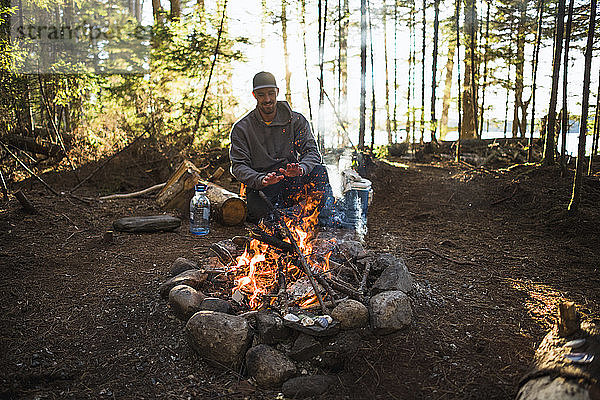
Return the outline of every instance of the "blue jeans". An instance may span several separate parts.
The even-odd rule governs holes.
[[[324,165],[316,165],[310,173],[306,175],[291,178],[287,177],[275,184],[264,187],[262,191],[275,207],[279,209],[286,209],[295,206],[307,196],[316,195],[322,196],[318,208],[320,210],[319,221],[326,219],[332,214],[334,200],[326,168]],[[268,206],[259,195],[257,190],[253,189],[247,189],[248,222],[256,223],[262,218],[267,217],[270,213]]]

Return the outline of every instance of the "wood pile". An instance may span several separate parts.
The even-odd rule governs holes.
[[[200,183],[207,184],[207,196],[211,205],[211,211],[221,223],[228,226],[241,224],[245,221],[247,210],[246,203],[240,196],[227,190],[216,184],[202,178],[201,170],[188,160],[184,160],[179,166],[156,197],[156,201],[162,208],[169,209],[177,209],[185,214],[189,213],[189,202],[193,195],[195,184]]]

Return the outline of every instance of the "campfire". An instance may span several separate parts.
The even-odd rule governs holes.
[[[387,334],[407,327],[411,322],[412,315],[410,299],[407,294],[412,289],[412,279],[402,258],[386,253],[366,251],[353,230],[318,227],[320,197],[305,197],[298,207],[284,210],[277,210],[267,201],[274,217],[257,225],[247,225],[248,234],[214,243],[209,247],[215,256],[202,268],[190,261],[180,258],[175,261],[172,270],[173,277],[161,285],[160,291],[178,317],[186,322],[186,331],[192,348],[204,359],[242,371],[260,387],[280,388],[283,383],[284,394],[309,385],[311,380],[322,383],[335,382],[321,374],[341,371],[348,354],[361,344],[352,342],[363,333]]]

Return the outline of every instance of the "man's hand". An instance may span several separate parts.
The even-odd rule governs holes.
[[[272,173],[269,173],[263,178],[261,182],[263,186],[267,186],[280,182],[283,178],[284,180],[284,175],[279,175],[275,172],[270,172]]]
[[[281,173],[286,177],[295,177],[303,175],[303,170],[301,166],[297,163],[289,163],[291,164],[287,164],[286,169],[280,168],[279,171]]]

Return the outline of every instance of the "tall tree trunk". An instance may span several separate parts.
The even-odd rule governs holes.
[[[452,83],[452,77],[454,65],[454,58],[456,47],[456,43],[454,39],[450,39],[448,46],[448,53],[446,65],[445,70],[445,81],[443,98],[442,111],[440,122],[440,139],[443,140],[448,132],[448,116],[451,99]]]
[[[460,162],[461,150],[462,124],[461,95],[460,84],[461,84],[460,61],[460,0],[455,0],[456,4],[456,9],[455,13],[456,21],[456,42],[457,64],[457,77],[458,99],[457,106],[458,104],[458,136],[456,146],[455,161]]]
[[[474,58],[475,41],[474,34],[477,22],[474,14],[475,0],[465,0],[465,22],[464,31],[469,33],[473,38],[469,41],[469,45],[465,47],[465,55],[464,59],[465,73],[463,81],[463,124],[462,139],[471,139],[476,138],[476,102],[473,101],[475,97],[477,90],[473,85],[474,81],[472,71],[476,67],[473,62]]]
[[[568,94],[567,89],[568,77],[567,79],[569,58],[568,57],[570,41],[572,20],[573,12],[574,0],[570,0],[569,2],[567,22],[565,36],[565,45],[563,67],[563,80],[562,107],[561,130],[562,134],[560,162],[561,166],[561,172],[562,176],[566,176],[566,139],[569,128],[569,117],[567,103]]]
[[[359,129],[359,141],[358,145],[359,149],[363,149],[365,144],[365,125],[366,103],[366,51],[367,41],[366,6],[366,0],[361,0],[361,22],[360,26],[361,30],[361,51],[360,55],[361,65],[361,79],[360,102]]]
[[[319,40],[319,59],[320,77],[319,82],[320,86],[319,103],[319,131],[317,137],[320,148],[324,148],[323,112],[324,92],[324,52],[326,32],[327,8],[327,0],[322,3],[322,0],[319,0],[318,4]]]
[[[281,11],[282,33],[284,54],[285,72],[286,90],[285,97],[287,102],[292,106],[291,93],[291,74],[289,66],[289,59],[288,48],[287,41],[288,43],[287,30],[287,0],[281,0]]]
[[[341,74],[342,66],[341,68],[342,48],[341,44],[342,36],[342,5],[341,0],[338,0],[338,35],[337,40],[338,45],[337,80],[337,105],[339,111],[341,104]]]
[[[486,12],[485,37],[485,43],[483,51],[483,62],[484,66],[483,75],[482,96],[480,116],[480,123],[479,125],[480,129],[480,133],[483,129],[484,124],[485,104],[485,98],[487,86],[487,69],[488,63],[489,41],[489,33],[490,11],[490,1],[486,0],[487,9]],[[479,134],[482,136],[482,133]]]
[[[409,22],[409,41],[408,72],[407,97],[407,114],[406,131],[407,135],[406,138],[406,142],[410,143],[411,133],[414,138],[414,132],[411,132],[415,125],[411,121],[411,112],[413,116],[414,114],[411,108],[411,96],[413,88],[413,71],[414,67],[413,58],[413,47],[414,27],[412,15],[413,10],[411,9],[410,13]]]
[[[560,70],[564,24],[564,18],[565,0],[558,0],[558,11],[556,19],[556,25],[554,47],[552,83],[549,110],[547,124],[547,131],[545,139],[544,152],[542,162],[545,165],[555,165],[555,132],[556,110],[558,87],[558,83]]]
[[[306,30],[305,26],[306,6],[306,0],[301,0],[301,23],[303,46],[304,62],[305,76],[306,80],[307,98],[308,107],[309,113],[309,117],[312,130],[314,131],[313,120],[313,116],[311,104],[310,90],[308,68],[308,63],[306,43]]]
[[[412,36],[412,51],[411,56],[412,60],[411,91],[411,97],[413,104],[411,108],[411,121],[412,143],[416,143],[416,108],[414,104],[416,101],[415,91],[416,85],[416,19],[416,0],[412,0],[411,5],[412,8],[411,13],[411,23],[413,35]]]
[[[371,104],[372,108],[371,119],[371,140],[370,147],[372,152],[374,148],[375,134],[375,126],[376,122],[375,117],[376,106],[375,101],[375,92],[374,69],[374,59],[373,48],[372,25],[371,21],[372,17],[371,14],[370,1],[367,2],[368,8],[368,14],[370,50],[371,68]]]
[[[425,119],[425,72],[426,50],[426,0],[423,0],[422,39],[422,47],[421,80],[421,107],[420,130],[420,143],[422,144],[424,141]]]
[[[431,141],[437,143],[437,122],[435,109],[436,107],[436,95],[437,83],[436,78],[437,72],[438,50],[438,42],[439,20],[439,0],[434,0],[434,7],[435,11],[434,20],[434,35],[433,52],[432,59],[433,57],[432,72],[432,82],[431,113]]]
[[[594,157],[597,155],[599,137],[600,133],[600,68],[599,71],[599,75],[597,95],[596,110],[594,122],[594,127],[592,141],[592,146],[590,154],[590,158],[588,166],[588,170],[587,174],[590,175],[592,174],[593,162]]]
[[[503,137],[507,139],[507,132],[508,110],[509,100],[511,83],[512,81],[511,77],[511,73],[512,63],[509,61],[513,59],[512,35],[513,29],[513,25],[511,22],[509,33],[509,41],[508,60],[509,58],[508,67],[508,71],[506,85],[505,113],[504,120],[504,124]]]
[[[538,68],[540,44],[541,44],[542,27],[544,4],[544,0],[539,0],[537,23],[536,41],[535,42],[534,55],[532,65],[532,109],[530,133],[528,143],[528,162],[532,162],[533,144],[533,135],[535,124],[535,113],[537,81],[537,72]]]
[[[580,129],[578,145],[578,153],[576,163],[576,167],[571,200],[568,209],[569,214],[577,213],[581,197],[581,190],[585,160],[587,125],[589,99],[590,79],[592,57],[592,53],[594,41],[595,23],[597,0],[591,0],[591,8],[586,47],[582,100],[582,107],[580,123]]]
[[[384,52],[385,74],[385,101],[386,123],[386,129],[388,137],[388,144],[392,144],[393,140],[391,128],[390,114],[389,89],[389,80],[388,63],[387,40],[387,19],[386,0],[383,0],[383,19],[384,41]]]
[[[170,0],[170,19],[173,20],[179,20],[181,16],[181,5],[180,0]]]
[[[472,0],[470,9],[471,13],[470,41],[471,77],[471,90],[473,113],[473,125],[475,137],[480,137],[478,129],[478,102],[477,98],[478,88],[478,81],[476,77],[476,72],[478,69],[475,59],[475,55],[477,47],[476,40],[477,19],[476,6],[476,0]]]
[[[163,22],[162,16],[163,10],[161,5],[160,0],[152,0],[152,6],[154,21],[155,24],[160,26]]]
[[[341,40],[340,42],[341,48],[340,69],[341,67],[341,113],[344,123],[348,120],[347,110],[348,111],[347,103],[348,105],[348,76],[347,69],[348,49],[347,44],[349,24],[349,18],[350,14],[349,9],[349,0],[344,0],[343,17]],[[346,134],[343,140],[347,140]]]
[[[526,111],[528,104],[523,102],[524,76],[524,54],[527,24],[527,17],[526,13],[528,0],[521,0],[518,2],[519,14],[519,21],[517,25],[517,35],[515,61],[515,88],[514,107],[512,131],[512,136],[516,138],[518,132],[520,137],[525,137],[526,115]]]
[[[397,142],[397,102],[398,85],[397,80],[397,62],[398,58],[397,53],[397,41],[398,19],[398,0],[394,0],[394,80],[394,96],[393,119],[393,130]],[[408,136],[408,129],[407,131],[407,138]]]

